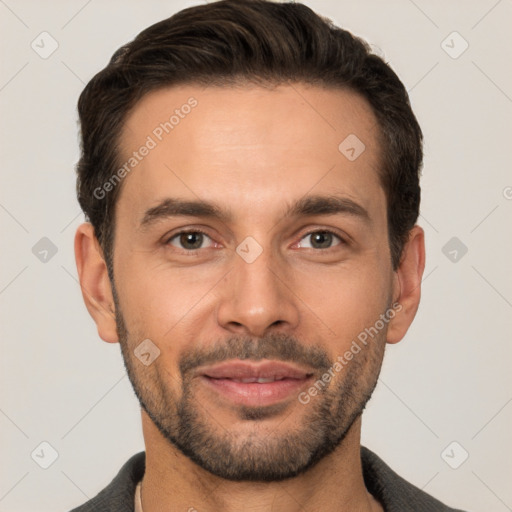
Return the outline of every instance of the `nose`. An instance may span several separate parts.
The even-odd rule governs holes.
[[[217,310],[217,320],[220,326],[234,334],[261,337],[271,330],[285,332],[291,331],[297,327],[299,320],[299,310],[298,306],[299,298],[294,295],[290,274],[284,262],[280,263],[273,259],[269,251],[264,251],[256,260],[249,263],[237,254],[234,254],[232,270],[226,275],[221,287],[219,303]]]

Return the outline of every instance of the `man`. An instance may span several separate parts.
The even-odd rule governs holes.
[[[83,298],[103,340],[120,344],[127,371],[140,403],[146,451],[131,458],[108,487],[77,511],[362,511],[453,511],[399,477],[374,454],[360,445],[361,414],[377,382],[386,344],[401,341],[417,312],[425,257],[423,230],[415,224],[419,212],[422,135],[404,88],[395,73],[360,40],[297,3],[278,4],[260,0],[225,0],[184,10],[142,32],[134,41],[117,51],[106,68],[91,80],[79,99],[82,144],[78,172],[78,198],[89,222],[79,226],[74,245]]]

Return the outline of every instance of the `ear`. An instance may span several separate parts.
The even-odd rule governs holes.
[[[388,323],[387,343],[397,343],[404,337],[416,314],[419,305],[421,293],[421,285],[425,264],[425,253],[424,232],[422,228],[418,226],[414,226],[409,235],[408,240],[403,249],[401,260],[398,268],[395,272],[395,281],[393,297],[394,310],[396,311],[396,316]]]
[[[114,302],[111,285],[102,251],[94,232],[93,226],[89,223],[84,223],[79,226],[76,233],[74,246],[76,263],[83,297],[86,306],[97,326],[99,336],[106,342],[114,343],[119,341],[116,328]]]

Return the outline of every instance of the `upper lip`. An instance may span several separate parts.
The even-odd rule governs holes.
[[[246,361],[238,360],[236,361],[230,361],[202,368],[199,373],[205,376],[218,379],[222,378],[231,379],[263,378],[285,379],[283,378],[302,379],[310,377],[313,372],[308,372],[296,366],[289,363],[274,361],[266,361],[257,363]]]

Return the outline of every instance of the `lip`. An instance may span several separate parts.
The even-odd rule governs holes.
[[[257,363],[239,360],[234,360],[203,368],[199,373],[211,378],[222,379],[270,378],[281,379],[285,378],[296,379],[303,379],[312,373],[291,364],[279,361],[272,361],[268,360]]]
[[[291,364],[277,361],[265,361],[257,363],[238,360],[202,368],[199,373],[202,382],[214,391],[233,403],[248,406],[260,406],[269,405],[282,401],[299,392],[311,379],[314,373]],[[264,379],[264,382],[257,382],[257,379]],[[275,380],[269,382],[270,378]]]

